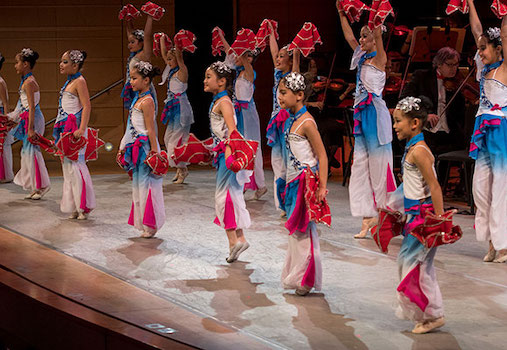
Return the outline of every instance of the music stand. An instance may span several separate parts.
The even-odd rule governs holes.
[[[400,98],[407,78],[409,67],[412,62],[431,62],[437,51],[443,47],[450,47],[455,49],[459,52],[462,51],[466,30],[462,28],[424,27],[414,27],[409,53],[409,57],[402,81],[400,92],[398,97]]]

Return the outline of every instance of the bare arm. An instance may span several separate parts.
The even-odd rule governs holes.
[[[344,37],[347,42],[352,49],[354,51],[359,44],[356,38],[355,37],[351,27],[345,14],[340,10],[338,8],[340,0],[336,1],[336,6],[338,10],[339,14],[340,21]]]
[[[504,16],[502,20],[501,27],[501,37],[502,43],[506,43],[502,47],[503,53],[503,57],[507,57],[506,54],[507,56],[507,16]],[[503,68],[504,66],[504,71],[506,70],[507,64],[505,60],[504,61],[502,64]]]
[[[143,115],[146,128],[148,132],[148,137],[150,142],[151,152],[158,152],[158,142],[155,129],[155,120],[154,116],[155,110],[154,101],[148,98],[141,102],[141,110],[143,111]]]
[[[477,45],[478,45],[478,41],[483,32],[483,28],[477,13],[474,2],[473,0],[467,0],[469,7],[470,7],[469,12],[469,18],[471,30],[474,37]]]
[[[221,102],[219,106],[220,112],[223,116],[227,126],[229,136],[232,132],[232,131],[237,129],[236,124],[234,120],[234,111],[233,107],[231,103],[225,103]],[[231,151],[230,146],[227,146],[225,152],[225,157],[227,158],[231,155]]]
[[[432,200],[436,216],[437,215],[441,215],[444,213],[443,206],[443,198],[442,191],[435,174],[433,164],[433,160],[430,156],[428,151],[424,149],[419,148],[415,148],[412,152],[412,160],[422,174],[425,181],[429,185]]]
[[[387,62],[387,57],[383,44],[382,35],[382,31],[380,27],[378,27],[374,29],[373,34],[376,45],[377,55],[372,59],[372,63],[376,66],[382,70],[385,70],[385,66]]]
[[[83,107],[81,117],[81,122],[78,130],[74,131],[74,136],[77,138],[81,137],[85,132],[89,122],[91,111],[91,106],[88,88],[87,89],[87,84],[85,79],[78,79],[76,82],[76,88],[77,92],[80,102]]]
[[[187,83],[188,79],[188,69],[184,62],[183,56],[183,52],[177,48],[175,50],[175,56],[179,67],[179,71],[177,72],[177,76],[180,81],[184,83]]]
[[[153,45],[152,40],[152,34],[153,18],[150,16],[148,16],[146,22],[144,30],[144,36],[143,49],[141,53],[141,59],[148,62],[151,60],[152,46]]]
[[[268,22],[268,26],[269,26],[271,30],[271,34],[269,36],[269,42],[270,50],[273,62],[273,65],[276,66],[276,60],[278,55],[279,49],[278,44],[275,37],[273,28],[270,22]]]
[[[300,50],[298,49],[294,49],[293,52],[293,60],[292,71],[295,72],[300,72]]]
[[[25,82],[24,87],[23,87],[27,97],[29,109],[28,133],[29,138],[35,134],[34,127],[34,121],[35,107],[34,94],[37,90],[37,84],[32,80],[26,83]]]
[[[247,57],[243,54],[243,55],[239,57],[241,64],[245,69],[241,74],[242,77],[253,83],[254,81],[254,72],[252,64],[248,62],[248,61]]]
[[[302,131],[309,141],[313,150],[315,153],[319,161],[319,173],[318,173],[320,182],[319,187],[317,193],[317,199],[320,203],[325,197],[326,193],[328,174],[328,160],[326,152],[319,132],[317,128],[315,123],[311,122],[305,122],[302,127]]]
[[[134,29],[134,28],[133,24],[131,20],[124,21],[126,22],[127,39],[128,40],[130,35],[133,33]]]
[[[229,44],[223,35],[221,31],[218,31],[218,34],[220,39],[224,45],[225,49],[225,53],[227,54],[229,52],[230,46]]]
[[[2,103],[4,110],[4,114],[7,114],[9,111],[8,97],[8,93],[6,88],[4,84],[0,83],[0,100]]]
[[[168,36],[166,34],[162,34],[164,35],[160,37],[160,43],[161,55],[165,63],[167,64],[168,60],[168,54],[167,56],[168,50],[166,46],[164,38]]]

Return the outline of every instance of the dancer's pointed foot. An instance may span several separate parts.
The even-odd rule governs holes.
[[[445,325],[445,319],[444,317],[440,317],[432,320],[428,320],[421,323],[417,323],[413,330],[412,329],[412,333],[418,334],[422,334],[427,333],[433,330],[441,327]]]
[[[267,189],[266,187],[262,187],[264,188],[260,188],[255,191],[254,198],[255,200],[259,200],[262,196],[266,194],[268,190]]]
[[[503,249],[498,252],[498,254],[497,258],[493,260],[493,262],[498,263],[503,263],[507,262],[507,249]]]

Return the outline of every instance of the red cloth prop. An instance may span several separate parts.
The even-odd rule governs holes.
[[[187,30],[182,29],[175,35],[174,39],[174,43],[175,47],[181,51],[187,51],[193,53],[194,53],[197,48],[194,44],[193,44],[196,39],[195,35],[191,32]]]
[[[404,220],[403,216],[400,212],[383,209],[379,209],[378,224],[371,229],[371,232],[374,240],[380,249],[384,253],[388,253],[388,245],[392,238],[397,236],[401,234],[404,226]]]
[[[332,225],[331,224],[331,215],[329,206],[326,198],[320,202],[317,201],[316,194],[318,190],[320,181],[319,177],[308,167],[305,171],[305,185],[304,196],[309,216],[309,220],[318,223],[322,223],[328,226]]]
[[[79,157],[80,150],[86,146],[87,142],[86,138],[82,136],[76,139],[73,134],[73,132],[63,132],[60,138],[56,145],[58,149],[57,155],[61,157],[66,157],[73,161],[77,161]]]
[[[358,0],[344,0],[339,2],[339,10],[343,11],[348,18],[350,22],[359,22],[363,11],[368,10],[370,10],[370,8],[362,2]]]
[[[382,25],[386,19],[390,14],[394,14],[393,9],[391,5],[388,0],[373,0],[369,16],[368,27],[372,30]]]
[[[288,51],[291,51],[295,49],[299,49],[305,58],[314,51],[316,44],[322,44],[321,38],[316,27],[313,23],[309,22],[305,22],[302,28],[288,47]]]
[[[497,17],[501,19],[503,16],[507,15],[507,1],[505,0],[494,0],[491,6],[492,10]]]
[[[245,140],[243,136],[235,129],[230,135],[228,139],[224,141],[224,145],[228,145],[231,149],[231,154],[226,161],[226,164],[229,169],[234,172],[237,172],[244,169],[249,170],[253,170],[256,152],[259,145],[259,142],[251,140]]]
[[[261,24],[257,33],[255,37],[256,42],[255,46],[262,52],[267,46],[269,42],[269,35],[274,34],[276,39],[279,40],[278,27],[278,22],[274,21],[275,20],[264,19]],[[271,23],[272,30],[270,27],[269,23]]]
[[[4,115],[0,115],[0,161],[2,161],[3,150],[5,141],[5,139],[9,131],[15,126],[16,126],[16,123],[8,118],[8,116]],[[0,168],[1,170],[1,166],[0,164]]]
[[[212,138],[209,138],[203,141],[199,140],[194,134],[190,133],[189,138],[187,143],[183,145],[177,146],[174,148],[174,152],[171,156],[175,163],[183,162],[193,164],[205,165],[210,163],[212,161],[212,157],[211,150],[213,142]]]
[[[144,162],[152,169],[152,173],[156,175],[161,176],[165,175],[169,169],[169,163],[166,151],[162,151],[159,153],[150,151],[150,152]]]
[[[224,37],[224,33],[222,29],[218,27],[215,27],[212,31],[212,42],[211,46],[212,50],[212,55],[215,56],[220,55],[222,51],[225,51],[225,47],[219,35],[221,33]]]
[[[39,147],[50,154],[57,154],[57,150],[53,141],[50,140],[37,133],[35,133],[35,135],[31,137],[28,138],[28,141],[34,145]]]
[[[141,11],[152,17],[155,20],[160,20],[164,14],[165,10],[165,9],[158,5],[149,1],[148,1],[141,7]]]
[[[229,53],[233,52],[235,54],[239,57],[240,56],[247,51],[254,51],[256,46],[256,37],[253,31],[249,29],[241,28],[237,33],[236,39],[230,48]]]
[[[446,14],[449,15],[457,11],[461,11],[464,15],[465,14],[469,12],[469,7],[467,1],[468,0],[450,0],[450,1],[446,9]]]
[[[444,213],[441,217],[437,217],[434,213],[429,210],[424,210],[421,214],[424,219],[422,223],[418,224],[409,232],[428,248],[436,247],[445,244],[451,244],[459,240],[462,236],[462,231],[459,225],[453,225],[452,218],[456,210],[450,210]]]
[[[126,21],[130,21],[135,19],[141,16],[140,12],[131,4],[127,4],[121,9],[118,16],[119,20],[121,20],[125,19]]]
[[[86,161],[97,160],[98,158],[98,149],[106,143],[101,139],[98,136],[99,129],[89,128],[87,130],[87,144],[85,152],[85,159]]]
[[[119,151],[116,156],[116,161],[120,168],[124,169],[122,170],[127,170],[128,168],[128,164],[125,160],[125,156],[124,152]]]
[[[155,56],[160,57],[161,55],[161,45],[160,41],[162,37],[164,38],[166,49],[168,50],[172,49],[173,45],[173,44],[170,38],[166,35],[164,33],[160,32],[161,33],[155,33],[153,36],[153,51]]]

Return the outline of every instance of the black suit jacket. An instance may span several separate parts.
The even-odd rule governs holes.
[[[405,86],[401,96],[403,98],[409,96],[417,97],[423,95],[429,98],[433,104],[433,111],[430,113],[437,114],[438,102],[438,95],[437,74],[435,69],[429,70],[415,70],[410,80]],[[465,147],[464,127],[465,125],[465,100],[462,94],[458,94],[458,95],[448,108],[446,112],[447,121],[450,131],[449,137],[451,142],[459,145]],[[446,96],[446,101],[448,101],[452,98],[453,92],[447,91]]]

